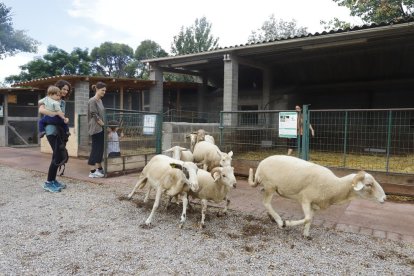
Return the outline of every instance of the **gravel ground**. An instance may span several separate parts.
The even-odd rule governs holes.
[[[148,229],[140,226],[149,214],[153,201],[142,204],[143,193],[139,193],[130,201],[124,199],[134,186],[101,185],[64,178],[69,187],[56,195],[42,190],[41,185],[45,178],[43,173],[26,171],[0,166],[0,275],[184,275],[296,275],[300,274],[337,275],[414,275],[414,245],[357,234],[341,232],[319,226],[313,226],[311,232],[313,240],[302,239],[302,227],[280,230],[266,217],[256,217],[232,211],[225,217],[216,217],[216,209],[210,207],[205,230],[197,227],[200,217],[199,206],[195,205],[195,211],[189,211],[186,226],[182,229],[178,228],[180,208],[174,204],[169,210],[159,209],[154,218],[152,227]]]

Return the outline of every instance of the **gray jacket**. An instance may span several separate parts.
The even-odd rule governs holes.
[[[98,100],[94,97],[93,97],[89,99],[88,104],[88,131],[89,135],[92,135],[100,132],[103,131],[103,127],[98,124],[98,120],[100,119],[100,120],[104,121],[105,109],[103,105],[102,100]]]

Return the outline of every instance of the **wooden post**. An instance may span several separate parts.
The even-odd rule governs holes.
[[[124,94],[123,85],[121,85],[120,90],[120,109],[124,109]]]

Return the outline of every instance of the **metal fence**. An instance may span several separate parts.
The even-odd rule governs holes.
[[[414,109],[398,109],[378,110],[367,109],[363,110],[310,110],[309,115],[309,121],[315,130],[315,137],[309,137],[309,160],[322,165],[330,167],[356,169],[396,173],[414,174]],[[235,158],[251,160],[261,160],[273,154],[287,154],[288,139],[279,137],[279,113],[284,110],[276,110],[272,111],[252,111],[222,112],[220,117],[220,148],[224,151],[234,150]],[[300,155],[300,150],[295,150],[294,155]]]
[[[163,113],[163,121],[166,122],[178,122],[199,123],[217,123],[219,120],[219,113],[202,112],[183,110],[170,109]]]
[[[105,133],[107,134],[111,126],[115,126],[110,121],[116,121],[116,131],[120,137],[119,144],[121,156],[114,158],[108,158],[108,145],[113,142],[109,141],[107,135],[105,135],[104,148],[104,168],[106,172],[117,172],[130,170],[139,167],[143,167],[152,155],[161,153],[162,115],[155,113],[141,112],[130,110],[107,109],[104,120],[105,126],[104,125]],[[78,119],[79,121],[78,139],[79,143],[79,154],[85,156],[89,156],[91,139],[87,131],[88,122],[87,121],[87,115],[80,115]]]

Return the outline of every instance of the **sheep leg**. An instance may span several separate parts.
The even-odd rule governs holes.
[[[202,215],[201,219],[200,228],[204,228],[205,226],[205,222],[204,224],[205,219],[205,215],[207,210],[207,201],[206,199],[202,199],[201,201],[202,209]]]
[[[271,204],[271,201],[273,197],[273,191],[265,190],[264,196],[263,199],[263,204],[268,213],[271,217],[278,225],[279,228],[282,228],[286,226],[285,223],[277,213],[276,213]]]
[[[224,209],[223,208],[222,212],[218,212],[217,215],[219,217],[227,214],[228,207],[230,203],[230,200],[226,197],[225,199],[226,203]]]
[[[304,224],[304,229],[303,236],[307,238],[309,238],[309,231],[311,223],[313,216],[313,211],[311,208],[311,207],[310,203],[305,202],[303,203],[302,204],[302,208],[305,216],[304,219],[298,220],[292,220],[286,221],[286,225],[289,226],[294,226]]]
[[[146,203],[148,201],[151,190],[151,187],[148,187],[146,194],[144,198],[144,203]]]
[[[188,202],[188,198],[187,193],[183,193],[182,197],[183,205],[183,209],[182,213],[179,227],[182,228],[186,220],[186,214]]]
[[[159,205],[160,199],[162,194],[162,190],[161,186],[158,186],[156,194],[155,200],[151,213],[145,222],[145,223],[147,226],[151,224],[153,216],[154,216],[155,212],[157,209]]]
[[[131,199],[135,192],[138,188],[143,188],[141,187],[145,186],[146,182],[146,177],[139,176],[138,180],[135,186],[132,191],[128,196],[128,199]]]

